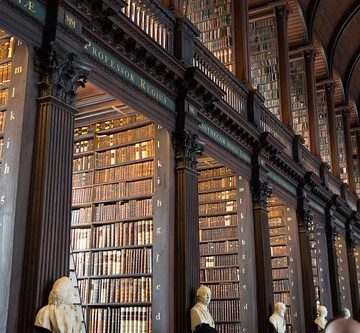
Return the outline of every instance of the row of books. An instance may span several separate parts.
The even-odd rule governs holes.
[[[94,126],[92,125],[87,125],[79,127],[78,127],[74,129],[74,136],[75,140],[79,137],[90,134],[94,132]]]
[[[237,300],[227,300],[219,301],[213,300],[209,305],[209,312],[212,314],[214,321],[240,321],[240,302]]]
[[[279,293],[274,293],[274,303],[281,302],[288,306],[290,306],[291,300],[290,301],[290,296],[289,292],[277,292]]]
[[[272,278],[275,279],[288,279],[289,277],[289,272],[288,267],[284,268],[273,268],[272,271]]]
[[[200,181],[198,187],[199,191],[212,190],[219,190],[219,191],[224,188],[232,187],[236,186],[236,177],[234,176],[228,176],[230,177],[225,177],[220,179],[216,179],[204,181]]]
[[[252,42],[250,49],[250,53],[253,54],[267,52],[272,50],[275,49],[277,44],[275,40],[273,41],[269,41],[265,42],[265,41],[259,44],[253,44]]]
[[[242,333],[243,331],[240,324],[232,324],[220,323],[216,324],[217,333]]]
[[[208,201],[225,200],[236,200],[236,190],[225,190],[227,191],[213,192],[199,195],[199,201],[200,203]]]
[[[288,236],[286,235],[275,235],[277,236],[273,236],[270,238],[270,242],[272,246],[279,245],[286,245],[287,239]]]
[[[200,241],[209,241],[219,239],[238,238],[238,227],[236,226],[234,227],[214,229],[200,230],[199,233],[199,237]]]
[[[235,201],[225,201],[227,202],[212,203],[200,204],[199,207],[199,214],[201,215],[206,214],[221,213],[226,214],[231,212],[235,212],[237,209],[237,202]]]
[[[95,132],[105,131],[110,129],[119,128],[147,120],[147,118],[141,114],[135,114],[133,115],[127,116],[101,122],[95,124]]]
[[[195,11],[200,10],[207,8],[212,8],[223,4],[227,2],[231,3],[229,2],[232,0],[195,0],[191,1],[191,9]]]
[[[276,48],[275,50],[269,51],[264,53],[252,54],[251,55],[251,70],[256,69],[277,64],[278,64],[278,56]]]
[[[204,20],[210,19],[214,17],[217,17],[229,14],[231,12],[231,8],[229,0],[225,0],[229,2],[225,3],[224,2],[220,3],[214,7],[209,7],[211,8],[204,7],[200,8],[191,6],[190,16],[190,20],[193,22],[198,22]]]
[[[154,127],[151,123],[150,125],[138,127],[136,128],[123,131],[114,134],[102,135],[98,135],[96,138],[96,148],[98,149],[111,147],[122,144],[137,141],[144,140],[154,136]]]
[[[154,173],[154,165],[153,161],[148,161],[141,163],[129,164],[117,167],[110,168],[98,170],[96,170],[95,174],[94,183],[99,183],[115,181],[120,180],[124,180],[134,178],[150,176]]]
[[[0,108],[5,107],[8,105],[8,89],[2,89],[4,90],[0,90]],[[0,130],[3,126],[4,129],[5,120],[2,121],[3,125],[1,126],[0,124]],[[0,116],[1,114],[3,112],[0,112]],[[0,122],[1,124],[1,119]]]
[[[258,88],[259,92],[263,92],[268,90],[272,88],[277,89],[278,87],[278,81],[277,83],[278,77],[278,70],[274,70],[273,72],[265,73],[264,71],[260,70],[253,70],[251,75],[254,79],[252,80],[253,84],[259,85],[258,86]],[[261,71],[261,75],[259,75],[253,72],[259,72],[257,71]],[[275,68],[278,65],[274,65]]]
[[[146,195],[153,193],[153,179],[147,179],[145,180],[136,181],[128,182],[124,182],[102,185],[94,187],[94,198],[96,201],[103,200],[108,200],[129,197],[129,196]],[[76,189],[74,192],[78,191],[80,189]]]
[[[0,61],[11,59],[13,55],[14,37],[8,37],[6,38],[1,38],[0,41]]]
[[[220,60],[229,70],[231,73],[232,69],[232,64],[233,60],[232,49],[231,47],[216,51],[214,51],[212,52],[214,56]]]
[[[227,176],[232,176],[233,174],[232,170],[226,167],[220,167],[218,168],[212,168],[204,170],[201,170],[199,177],[199,180],[203,180],[202,179]]]
[[[94,168],[94,164],[95,158],[94,160],[94,155],[87,155],[89,156],[84,156],[76,158],[73,159],[73,172],[81,171],[90,169]]]
[[[208,217],[200,217],[199,222],[199,227],[202,228],[208,228],[221,227],[226,226],[237,225],[238,221],[238,219],[237,215],[231,214],[233,215],[227,215]]]
[[[229,14],[228,14],[216,17],[203,21],[196,23],[196,27],[202,32],[214,29],[217,29],[222,27],[231,25],[231,15]]]
[[[152,333],[151,314],[151,307],[122,307],[120,308],[93,308],[89,309],[89,321],[87,329],[89,333],[119,333],[117,332],[126,333]]]
[[[92,252],[92,263],[93,275],[118,275],[141,274],[152,273],[152,248],[136,248],[134,249],[126,249],[107,251]]]
[[[201,33],[201,38],[202,42],[207,42],[212,41],[215,39],[220,39],[228,36],[231,35],[231,26],[227,26],[223,27],[219,27],[219,28],[207,31]]]
[[[94,140],[92,139],[90,140],[84,140],[77,142],[74,143],[74,154],[81,153],[91,151],[95,150],[94,149]]]
[[[84,208],[83,208],[72,210],[71,219],[71,224],[74,225],[85,223],[92,221],[92,207],[86,207]]]
[[[271,255],[274,256],[283,256],[287,255],[287,249],[286,245],[282,246],[271,246]]]
[[[117,149],[113,149],[102,152],[97,153],[96,158],[96,166],[100,167],[104,167],[126,162],[135,161],[151,157],[153,157],[154,153],[154,147],[152,139],[151,141],[147,141],[130,145],[125,147],[121,147]]]
[[[232,45],[232,38],[231,36],[227,36],[220,39],[215,40],[208,42],[204,42],[204,45],[211,51],[218,51],[224,49],[230,48]]]
[[[114,204],[105,204],[101,203],[95,206],[95,210],[94,221],[97,222],[113,221],[126,219],[131,218],[143,217],[152,215],[153,211],[152,199],[144,199],[142,200],[133,200],[118,202]]]
[[[289,290],[289,280],[285,279],[286,280],[277,280],[273,281],[273,291],[276,292],[288,292]]]
[[[225,253],[237,253],[239,249],[239,244],[237,240],[235,241],[228,241],[208,243],[200,244],[200,254],[203,255],[207,255]]]
[[[73,174],[72,180],[72,184],[73,188],[90,185],[93,183],[93,178],[94,174],[93,171],[91,171],[89,172],[77,173]]]
[[[222,266],[239,265],[239,256],[236,254],[232,254],[234,255],[228,254],[230,255],[220,256],[205,256],[200,258],[200,264],[201,268],[212,267]]]
[[[9,63],[8,63],[1,65],[0,66],[0,86],[8,86],[10,82],[11,71],[12,65],[10,61]]]
[[[4,149],[4,140],[2,137],[0,140],[0,160],[2,158]]]
[[[277,225],[277,227],[272,224],[271,227],[269,224],[269,232],[270,236],[285,235],[287,234],[288,229],[289,228],[280,224],[278,227]],[[281,220],[280,218],[280,223],[282,223]]]
[[[85,291],[85,292],[89,293],[89,303],[136,303],[151,302],[151,286],[152,282],[151,277],[141,277],[141,278],[103,279],[99,279],[81,280],[87,282],[86,287],[90,286],[90,289]]]
[[[233,267],[229,267],[227,268],[218,268],[204,269],[200,269],[200,280],[205,283],[209,281],[230,281],[234,280],[238,281],[239,279],[239,268]]]
[[[94,237],[93,243],[93,247],[98,248],[111,247],[144,245],[148,245],[152,243],[153,237],[153,224],[152,220],[140,220],[142,221],[129,222],[125,222],[117,223],[95,227],[93,235]]]
[[[210,288],[212,296],[213,299],[220,298],[239,298],[240,296],[240,288],[239,283],[233,283],[224,282],[220,283],[212,284],[206,283],[206,286]]]
[[[92,229],[89,228],[85,229],[75,229],[71,230],[71,245],[73,250],[86,249],[90,248],[91,246],[91,230]]]
[[[72,194],[72,204],[88,203],[91,201],[92,197],[92,188],[90,187],[86,187],[88,188],[83,188],[73,189]]]
[[[288,265],[288,257],[286,256],[282,257],[275,257],[271,259],[272,267],[273,268],[278,268],[287,267]]]

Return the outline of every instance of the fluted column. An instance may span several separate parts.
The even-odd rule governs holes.
[[[305,313],[305,327],[307,333],[317,332],[316,326],[314,323],[314,319],[316,316],[316,307],[315,290],[313,278],[311,251],[310,242],[310,235],[311,229],[314,233],[314,227],[313,216],[308,206],[308,202],[302,189],[299,189],[297,215],[299,239],[301,258],[301,267],[303,288],[303,297]]]
[[[176,154],[176,209],[175,214],[176,218],[175,229],[176,240],[175,241],[175,322],[176,332],[181,333],[190,332],[190,310],[195,301],[196,290],[200,283],[199,240],[198,203],[198,174],[196,170],[196,160],[198,155],[202,153],[204,146],[199,142],[197,134],[191,132],[183,127],[182,116],[178,117],[177,130],[174,139],[174,146]]]
[[[272,193],[272,189],[270,185],[262,174],[261,166],[259,162],[259,157],[255,155],[252,162],[253,164],[252,185],[253,201],[254,238],[255,246],[256,270],[256,282],[258,313],[258,332],[269,333],[273,331],[268,319],[273,311],[273,291],[272,278],[271,261],[270,242],[267,205],[268,199]]]
[[[352,314],[353,318],[360,321],[360,294],[357,273],[357,267],[355,255],[355,249],[357,244],[354,238],[351,221],[347,224],[346,235],[346,242],[348,262],[349,271],[349,275],[351,295],[351,300],[353,313]]]
[[[290,87],[289,64],[289,56],[288,33],[287,35],[288,27],[288,21],[289,9],[287,5],[280,5],[275,7],[276,19],[278,42],[279,65],[280,87],[281,118],[283,123],[287,128],[292,129],[293,127],[290,98]]]
[[[83,81],[88,72],[87,68],[80,66],[74,54],[57,49],[52,45],[47,54],[41,54],[37,63],[37,69],[40,75],[40,95],[38,99],[37,121],[32,170],[31,192],[26,235],[25,252],[20,313],[23,315],[19,324],[19,332],[34,332],[33,324],[36,312],[42,306],[47,304],[48,294],[54,281],[60,277],[68,274],[69,264],[71,204],[73,133],[76,110],[72,107],[78,86],[83,85]]]
[[[326,96],[327,104],[328,116],[329,132],[329,136],[330,140],[329,141],[331,156],[331,172],[335,175],[339,177],[340,176],[339,159],[337,139],[336,126],[335,98],[334,94],[335,92],[335,83],[329,83],[325,85]]]
[[[336,228],[333,213],[330,207],[326,211],[326,232],[328,252],[328,262],[330,279],[331,297],[333,313],[334,317],[341,315],[341,304],[340,293],[339,276],[337,258],[336,243],[336,239],[338,232]]]
[[[315,76],[314,69],[315,51],[312,49],[304,51],[305,61],[306,82],[307,98],[308,115],[309,123],[310,151],[316,156],[320,157],[320,147],[318,125],[318,119],[316,103],[316,97]]]
[[[248,35],[249,25],[248,4],[248,0],[244,0],[240,1],[233,1],[232,20],[234,28],[233,32],[234,36],[234,68],[236,77],[240,80],[244,82],[249,82],[250,78],[250,63],[249,56]]]
[[[346,158],[347,168],[348,180],[349,188],[351,192],[355,192],[355,183],[354,168],[353,157],[352,146],[350,128],[350,112],[349,108],[345,108],[341,110],[342,114],[343,123],[344,137],[344,141],[346,152]]]

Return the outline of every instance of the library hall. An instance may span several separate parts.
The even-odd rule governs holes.
[[[360,320],[360,0],[0,0],[0,333],[306,333],[359,332]]]

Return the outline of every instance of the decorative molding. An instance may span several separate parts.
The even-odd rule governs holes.
[[[287,4],[283,4],[283,5],[276,6],[275,9],[276,15],[276,19],[281,22],[287,22],[289,16],[290,10],[288,5]]]
[[[50,47],[46,52],[40,51],[39,55],[35,58],[35,69],[40,75],[39,90],[40,88],[39,96],[41,97],[52,96],[65,103],[73,106],[75,102],[76,92],[79,86],[85,87],[86,79],[90,72],[90,68],[86,64],[81,62],[75,53],[68,53],[58,48],[55,43],[51,43]]]
[[[197,134],[192,134],[189,130],[185,129],[176,134],[173,138],[173,145],[176,151],[177,166],[184,167],[191,169],[195,171],[196,170],[197,160],[198,155],[202,155],[205,145],[204,143],[199,141]]]
[[[304,58],[306,63],[313,63],[316,57],[316,53],[314,49],[309,49],[304,51]]]
[[[324,85],[326,92],[330,92],[332,94],[336,93],[335,92],[336,87],[334,82],[330,82],[325,84]]]
[[[254,200],[259,201],[262,206],[262,207],[266,208],[268,203],[268,199],[269,199],[272,193],[272,187],[270,183],[268,182],[259,182],[258,185],[253,187],[253,192]]]

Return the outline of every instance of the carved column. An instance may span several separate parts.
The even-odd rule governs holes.
[[[360,170],[360,131],[357,130],[356,132],[356,136],[357,150],[357,156],[359,168],[359,172]]]
[[[357,245],[354,239],[351,221],[346,225],[346,240],[347,252],[349,272],[350,286],[351,293],[352,311],[353,309],[352,317],[358,321],[360,318],[360,294],[358,281],[355,254],[355,249]]]
[[[329,136],[330,140],[329,141],[331,156],[331,170],[333,174],[339,177],[340,176],[339,161],[338,146],[337,141],[336,124],[335,101],[335,95],[334,97],[335,89],[335,83],[329,83],[325,85],[326,96],[327,102],[328,118],[329,132]]]
[[[198,155],[202,153],[204,147],[199,141],[197,135],[184,128],[181,120],[183,115],[179,115],[180,120],[177,125],[182,128],[178,128],[174,138],[174,146],[176,153],[176,209],[175,214],[176,218],[175,231],[175,311],[176,317],[175,321],[176,333],[190,332],[190,309],[194,305],[196,290],[200,282],[199,239],[198,204],[198,174],[196,170],[196,159]]]
[[[233,13],[232,18],[234,29],[233,28],[234,40],[234,50],[233,54],[234,62],[234,73],[238,79],[244,82],[249,82],[250,78],[250,63],[249,56],[248,35],[249,25],[248,4],[248,0],[243,0],[241,1],[232,1],[233,8],[232,13]]]
[[[315,76],[314,70],[315,50],[308,50],[304,52],[305,60],[306,83],[308,115],[309,123],[310,151],[315,155],[319,157],[320,155],[320,148],[318,128],[318,119],[316,103],[316,99]]]
[[[84,80],[89,70],[79,64],[74,54],[55,49],[53,44],[47,53],[40,56],[37,65],[40,76],[40,96],[38,100],[37,121],[32,170],[31,194],[29,205],[25,247],[25,252],[20,311],[22,315],[18,332],[34,332],[33,324],[36,312],[42,306],[47,304],[48,294],[54,281],[64,275],[68,275],[69,264],[71,204],[72,160],[74,120],[76,111],[73,107],[76,91],[79,85],[84,85]]]
[[[283,124],[287,127],[291,129],[293,128],[292,123],[292,117],[290,99],[290,88],[289,65],[289,54],[288,37],[287,33],[288,29],[288,19],[289,9],[287,5],[280,5],[275,7],[276,19],[278,42],[279,65],[280,87],[280,93],[281,115]]]
[[[261,175],[262,170],[257,156],[253,156],[252,195],[253,193],[254,232],[256,267],[256,282],[258,313],[258,332],[272,332],[272,328],[268,319],[272,313],[274,304],[273,295],[272,275],[271,264],[270,240],[269,231],[268,218],[267,201],[272,192],[272,188],[268,182],[264,181],[265,177]]]
[[[328,260],[330,280],[331,297],[333,313],[334,318],[341,315],[341,304],[340,293],[339,276],[337,258],[336,243],[336,239],[338,232],[335,226],[334,218],[333,213],[331,208],[326,208],[326,232],[328,252]]]
[[[310,242],[310,231],[315,232],[314,227],[313,216],[308,206],[308,202],[305,196],[304,190],[300,188],[298,191],[298,206],[297,210],[298,226],[301,260],[301,265],[303,289],[303,297],[305,313],[305,331],[309,333],[314,333],[318,331],[314,323],[314,319],[316,316],[316,307],[315,290],[313,278],[311,251]]]
[[[347,168],[348,180],[349,188],[351,192],[355,192],[355,183],[354,168],[353,157],[352,146],[350,128],[350,112],[349,108],[343,108],[342,111],[343,126],[344,134],[344,141],[346,152],[346,158]]]

